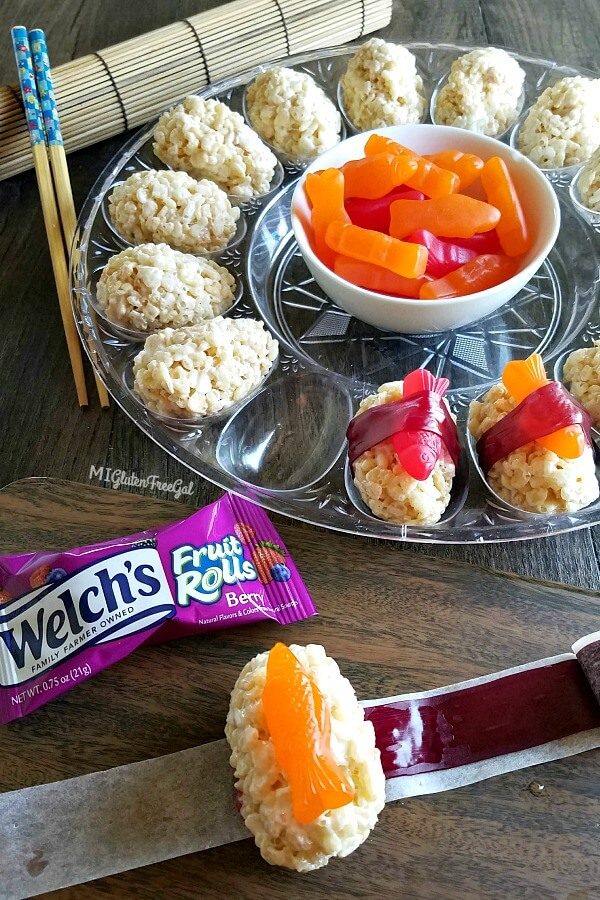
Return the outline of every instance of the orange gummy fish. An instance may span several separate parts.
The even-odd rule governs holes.
[[[505,365],[502,376],[502,381],[515,403],[519,404],[528,396],[536,390],[549,383],[541,356],[535,353],[524,360],[513,360]],[[554,432],[542,438],[537,438],[536,443],[564,459],[576,459],[583,453],[585,446],[584,434],[580,425],[571,425]]]
[[[266,680],[262,698],[264,715],[273,745],[276,759],[289,784],[294,818],[302,825],[313,821],[325,811],[341,807],[351,802],[354,796],[353,786],[332,756],[330,744],[331,719],[329,707],[314,681],[288,647],[281,643],[276,643],[268,655]]]

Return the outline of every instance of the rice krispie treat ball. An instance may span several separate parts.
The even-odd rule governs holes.
[[[225,731],[232,752],[230,761],[236,776],[236,786],[241,796],[241,813],[264,859],[269,863],[304,872],[322,867],[333,857],[345,857],[363,843],[376,823],[385,801],[385,781],[372,723],[366,720],[351,684],[341,673],[337,664],[320,645],[291,645],[290,649],[314,681],[331,710],[331,748],[335,761],[350,778],[355,792],[354,799],[346,805],[323,813],[307,825],[299,824],[293,816],[289,785],[277,762],[263,712],[262,697],[266,678],[268,653],[260,653],[243,668],[233,689]]]
[[[600,146],[592,155],[582,170],[577,183],[580,202],[585,206],[593,211],[600,212]]]
[[[589,413],[596,427],[600,427],[600,341],[595,341],[592,346],[579,349],[572,352],[565,362],[563,369],[564,380],[575,398]]]
[[[564,459],[534,442],[530,442],[494,464],[487,474],[487,479],[494,491],[510,504],[526,511],[553,514],[572,512],[584,508],[598,498],[600,490],[596,476],[593,452],[590,447],[586,447],[582,455],[575,459]],[[493,386],[481,401],[474,401],[470,404],[468,427],[476,440],[517,406],[504,386],[500,383]]]
[[[377,517],[393,523],[413,525],[436,524],[449,504],[455,467],[451,459],[444,457],[437,462],[429,477],[423,481],[418,481],[408,474],[397,458],[391,439],[386,439],[364,453],[354,461],[354,483],[362,499]],[[403,382],[399,381],[382,384],[376,393],[365,398],[360,404],[357,415],[374,406],[400,400],[403,396]]]
[[[276,157],[239,115],[222,102],[191,95],[161,116],[155,129],[153,149],[158,158],[176,170],[182,170],[197,178],[210,178],[229,194],[244,200],[266,193],[272,180],[277,162]]]
[[[224,313],[232,306],[235,298],[235,280],[228,270],[211,260],[179,252],[164,244],[148,243],[129,248],[110,258],[100,277],[96,291],[98,303],[111,321],[126,328],[142,332],[156,330],[167,326],[178,327],[197,324]]]
[[[413,54],[403,46],[386,42],[379,38],[372,38],[362,45],[349,61],[346,71],[341,80],[345,110],[355,127],[361,130],[368,130],[378,127],[416,123],[420,122],[425,111],[426,101],[423,91],[423,82],[416,69],[416,60]]]
[[[205,179],[198,181],[184,172],[145,170],[133,174],[115,187],[109,199],[109,213],[113,223],[122,236],[133,243],[166,243],[178,250],[190,252],[212,252],[224,249],[235,233],[241,210],[231,204],[226,194],[213,182]]]
[[[277,149],[294,159],[311,159],[338,143],[340,137],[341,117],[338,110],[310,75],[283,67],[275,67],[260,74],[248,87],[246,97],[248,115],[253,126],[260,135]]]
[[[502,49],[489,47],[473,50],[455,60],[452,64],[448,79],[438,94],[435,109],[435,118],[438,123],[462,128],[490,136],[502,134],[518,117],[525,76],[525,72],[514,58]]]
[[[134,360],[134,388],[148,409],[162,415],[184,419],[208,416],[219,412],[240,400],[254,389],[271,368],[278,353],[278,344],[260,321],[249,319],[232,319],[217,317],[203,323],[178,329],[166,328],[148,337],[143,348]]]
[[[600,145],[600,79],[590,79],[578,76],[564,78],[544,90],[531,108],[518,134],[518,149],[542,168],[553,168],[577,164],[586,161]]]

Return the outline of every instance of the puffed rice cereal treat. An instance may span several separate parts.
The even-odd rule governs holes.
[[[600,213],[600,146],[592,155],[582,170],[577,185],[580,202],[587,208]]]
[[[125,239],[137,244],[146,242],[165,243],[174,248],[186,252],[214,252],[225,248],[235,233],[241,210],[231,204],[226,194],[213,182],[206,179],[197,180],[185,173],[165,170],[145,170],[133,174],[122,183],[116,185],[109,199],[109,214],[114,225]]]
[[[363,44],[351,58],[341,81],[345,110],[352,123],[360,130],[368,130],[379,127],[416,123],[420,122],[425,111],[426,101],[423,91],[423,82],[416,68],[416,60],[413,54],[403,46],[386,42],[378,38],[372,38]]]
[[[596,478],[593,451],[588,445],[581,456],[575,459],[564,459],[533,441],[514,451],[494,464],[487,474],[487,480],[494,491],[511,505],[530,512],[553,514],[573,512],[587,506],[599,497],[600,489]],[[515,408],[516,404],[503,384],[499,383],[493,386],[481,400],[475,400],[470,404],[468,426],[476,440]]]
[[[148,243],[129,248],[110,258],[100,277],[96,292],[98,303],[109,319],[116,324],[138,332],[148,332],[169,326],[177,328],[197,324],[226,312],[233,304],[235,297],[235,279],[227,269],[211,260],[177,251],[165,244]]]
[[[564,379],[574,397],[589,413],[596,427],[600,427],[600,341],[595,341],[592,346],[578,349],[570,354],[564,364],[563,371]]]
[[[231,750],[231,764],[235,771],[236,787],[240,794],[242,815],[263,857],[268,863],[304,872],[322,867],[333,857],[345,857],[363,843],[376,823],[385,801],[385,781],[372,723],[366,720],[351,684],[341,673],[335,660],[327,656],[321,645],[291,645],[290,649],[316,685],[331,712],[330,747],[334,759],[354,787],[354,796],[349,804],[324,812],[307,824],[300,824],[294,816],[290,786],[277,761],[272,738],[268,729],[262,701],[267,677],[268,652],[259,654],[242,669],[232,692],[225,731]]]
[[[245,200],[267,193],[278,161],[275,156],[246,123],[241,115],[231,110],[225,103],[212,99],[204,99],[192,94],[161,116],[155,129],[153,149],[158,158],[176,170],[182,170],[197,178],[210,178],[230,195]]]
[[[218,316],[204,323],[178,329],[166,328],[147,337],[143,348],[134,360],[134,389],[149,409],[162,415],[181,419],[202,417],[216,414],[242,399],[256,387],[271,368],[278,353],[278,344],[261,322],[253,319],[231,319]]]
[[[386,439],[360,455],[354,462],[354,483],[363,501],[378,518],[398,524],[417,525],[436,524],[449,504],[455,469],[454,463],[445,456],[438,461],[427,479],[420,482],[408,474],[397,458],[391,439]],[[376,393],[365,398],[360,405],[356,416],[376,405],[401,400],[403,396],[403,381],[383,383]]]
[[[435,118],[438,123],[462,128],[490,136],[496,136],[506,131],[516,120],[519,114],[525,76],[525,72],[511,55],[499,48],[489,47],[472,50],[455,60],[451,66],[448,79],[438,94],[435,109]]]
[[[340,140],[341,117],[336,107],[310,75],[283,67],[276,67],[261,73],[248,87],[246,96],[247,112],[253,126],[260,135],[278,150],[295,159],[311,159],[333,146]]]
[[[578,164],[587,160],[600,145],[600,79],[590,79],[578,76],[564,78],[545,89],[531,108],[518,134],[518,149],[542,168],[554,168]]]

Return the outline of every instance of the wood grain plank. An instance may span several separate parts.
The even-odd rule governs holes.
[[[489,42],[502,45],[567,64],[584,66],[598,70],[598,56],[600,49],[600,4],[595,0],[546,0],[542,3],[519,0],[481,0],[480,6]]]
[[[267,625],[225,631],[142,650],[24,720],[0,730],[0,788],[4,790],[70,776],[178,750],[221,736],[231,687],[243,662],[278,639],[325,643],[363,698],[445,684],[568,649],[571,640],[597,627],[600,595],[534,583],[398,551],[392,561],[387,547],[332,534],[325,543],[321,534],[286,522],[281,529],[319,608],[320,616],[284,630]],[[54,894],[63,898],[96,897],[113,894],[121,898],[196,897],[293,898],[338,897],[476,898],[597,896],[600,872],[596,830],[600,785],[600,750],[571,759],[512,774],[453,792],[388,805],[372,837],[359,852],[302,878],[264,865],[251,841],[156,865]],[[32,479],[0,491],[0,552],[51,545],[64,547],[133,531],[180,517],[180,504],[51,480]],[[545,786],[536,796],[526,788],[534,780]]]

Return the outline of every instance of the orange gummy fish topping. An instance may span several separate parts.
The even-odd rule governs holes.
[[[353,800],[354,788],[332,756],[330,744],[331,719],[329,707],[314,681],[288,647],[278,642],[271,650],[268,657],[266,680],[262,698],[264,715],[273,746],[277,763],[289,783],[294,818],[301,824],[309,824],[325,811],[345,806]]]
[[[502,376],[502,382],[517,405],[537,389],[549,383],[541,356],[535,353],[524,360],[513,360],[505,365]],[[565,459],[572,459],[577,458],[584,452],[585,442],[583,431],[579,425],[572,425],[561,429],[542,438],[536,438],[537,444]]]

